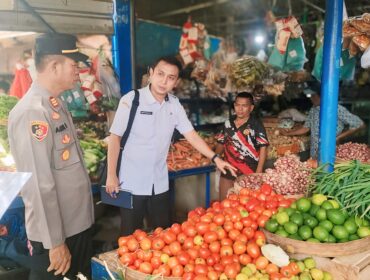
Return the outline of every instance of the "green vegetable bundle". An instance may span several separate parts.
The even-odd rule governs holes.
[[[251,56],[246,56],[237,60],[232,64],[231,69],[231,78],[237,88],[241,88],[255,85],[261,83],[261,81],[268,73],[268,66],[264,63],[260,61],[256,58]]]
[[[103,141],[94,139],[86,139],[84,140],[80,140],[80,144],[83,151],[84,160],[89,174],[92,175],[98,171],[99,166],[101,162],[105,160],[106,156],[106,145]]]
[[[353,214],[362,218],[370,219],[370,165],[362,163],[359,161],[347,161],[345,162],[341,162],[334,165],[334,172],[330,173],[326,171],[325,166],[321,166],[315,170],[313,174],[314,184],[310,189],[315,193],[320,193],[336,199],[349,213],[351,215]]]

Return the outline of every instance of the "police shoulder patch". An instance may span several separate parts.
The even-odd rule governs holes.
[[[43,121],[31,121],[31,133],[33,137],[39,141],[42,141],[47,136],[49,128],[48,123],[47,123]]]

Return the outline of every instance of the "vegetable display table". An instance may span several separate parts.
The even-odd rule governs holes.
[[[214,165],[207,165],[209,166],[198,167],[187,169],[175,171],[170,171],[169,173],[169,177],[170,183],[174,184],[174,181],[178,178],[189,176],[204,174],[206,175],[205,196],[205,206],[207,209],[210,205],[210,173],[216,170]]]

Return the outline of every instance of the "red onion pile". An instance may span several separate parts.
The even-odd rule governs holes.
[[[243,175],[237,178],[236,180],[236,184],[238,184],[238,186],[242,188],[259,189],[261,185],[263,182],[263,174],[261,173],[252,173],[254,174],[244,175]]]
[[[363,162],[367,162],[370,161],[370,150],[367,146],[366,144],[362,144],[349,142],[344,144],[337,146],[336,156],[338,159],[345,160],[358,160]]]
[[[292,195],[297,194],[302,194],[306,192],[310,182],[310,175],[311,173],[308,164],[304,163],[300,161],[298,156],[294,155],[286,155],[286,156],[278,158],[274,164],[275,169],[267,169],[264,174],[263,181],[271,185],[276,193],[285,195],[288,194]]]

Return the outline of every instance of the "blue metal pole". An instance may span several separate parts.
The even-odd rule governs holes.
[[[113,20],[114,34],[112,37],[112,46],[113,64],[116,72],[119,78],[121,94],[125,94],[126,93],[135,87],[135,76],[134,33],[134,5],[133,0],[114,0],[113,5],[114,3]]]
[[[340,64],[341,46],[342,28],[343,6],[343,0],[326,0],[325,24],[324,35],[323,61],[321,93],[320,116],[320,131],[319,154],[319,163],[330,164],[329,171],[332,171],[335,160],[336,138],[337,115],[338,107],[338,100],[339,78]]]

